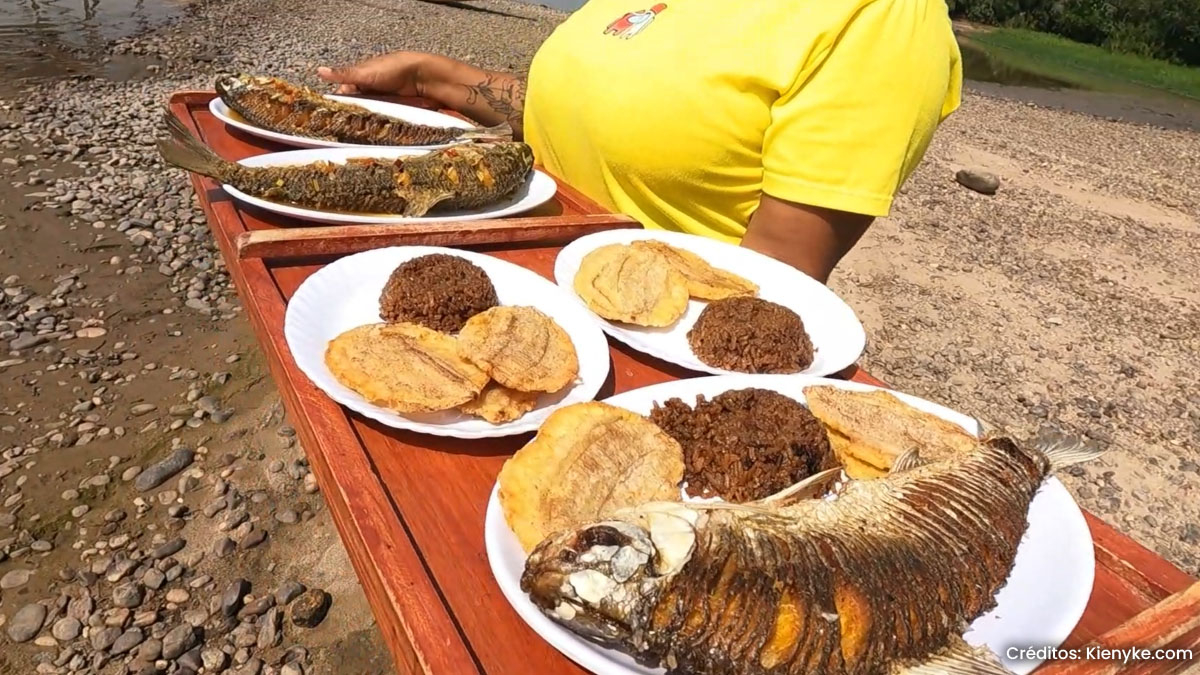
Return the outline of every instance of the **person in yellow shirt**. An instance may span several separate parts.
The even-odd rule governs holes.
[[[487,71],[441,56],[415,52],[392,52],[344,69],[322,68],[317,73],[343,93],[383,93],[424,96],[488,126],[507,120],[533,149],[537,163],[605,207],[637,218],[645,227],[680,231],[741,244],[786,262],[823,282],[876,218],[888,215],[895,194],[921,160],[937,126],[961,104],[962,62],[944,0],[731,1],[725,0],[591,0],[557,27],[535,55],[526,83],[511,74]]]

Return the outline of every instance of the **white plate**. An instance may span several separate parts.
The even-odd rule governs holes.
[[[1010,646],[1058,646],[1066,639],[1084,612],[1092,590],[1095,560],[1091,535],[1083,515],[1063,484],[1053,476],[1044,484],[1031,503],[1028,529],[1020,545],[1008,583],[998,592],[996,608],[974,621],[964,638],[973,645],[986,645],[1000,656],[1005,665],[1019,675],[1031,672],[1041,661],[1014,661],[1004,654]],[[488,506],[485,527],[486,550],[493,574],[506,598],[525,622],[544,639],[574,662],[600,675],[658,675],[666,671],[643,666],[624,653],[602,647],[575,634],[545,616],[519,587],[526,557],[505,519],[494,487]],[[700,393],[710,398],[725,391],[754,387],[771,389],[804,403],[803,388],[819,383],[857,391],[874,390],[872,386],[838,380],[781,375],[734,375],[680,380],[629,391],[605,401],[644,415],[650,412],[654,403],[677,397],[690,405]],[[906,403],[979,433],[974,420],[950,409],[909,395],[893,392]]]
[[[365,416],[392,427],[436,435],[471,439],[512,435],[535,430],[556,407],[592,400],[608,376],[610,365],[608,343],[595,321],[549,281],[520,266],[483,254],[438,247],[408,246],[378,249],[344,257],[319,270],[303,282],[289,302],[285,316],[284,335],[294,359],[306,376],[332,399]],[[390,274],[404,261],[437,252],[461,257],[479,266],[491,278],[500,304],[533,306],[551,317],[568,333],[577,353],[580,373],[575,383],[557,393],[542,395],[536,408],[517,420],[498,425],[454,411],[408,417],[372,404],[337,380],[325,365],[324,355],[328,342],[346,330],[365,324],[380,322],[379,297]]]
[[[786,307],[800,316],[816,350],[813,363],[799,374],[818,376],[834,374],[855,363],[863,352],[866,336],[862,325],[851,308],[827,287],[791,266],[746,248],[694,235],[656,230],[621,229],[583,236],[564,248],[557,257],[555,267],[556,282],[582,305],[587,307],[574,291],[573,281],[583,259],[591,251],[609,244],[624,244],[641,239],[657,239],[699,255],[712,265],[742,276],[760,286],[758,297]],[[716,374],[742,374],[706,365],[696,357],[687,340],[687,335],[708,302],[691,299],[684,315],[672,327],[650,328],[609,321],[597,316],[605,332],[636,350],[695,371]]]
[[[505,217],[533,209],[552,199],[558,188],[554,178],[534,168],[524,184],[509,198],[476,210],[438,210],[421,217],[381,214],[366,214],[323,211],[271,201],[249,195],[230,185],[222,185],[223,189],[236,199],[268,211],[313,222],[336,224],[408,224],[438,221],[464,221]],[[373,158],[387,160],[425,154],[430,150],[401,148],[377,148],[370,150],[359,148],[324,148],[270,153],[243,159],[238,164],[249,167],[267,167],[301,165],[319,161],[327,161],[341,164],[352,158]]]
[[[469,122],[440,112],[389,102],[363,98],[332,95],[326,95],[327,99],[357,105],[374,112],[401,119],[408,122],[430,126],[472,129],[477,128]],[[244,120],[227,106],[220,97],[216,96],[210,101],[209,109],[212,114],[222,121],[247,133],[296,147],[309,148],[377,148],[390,146],[367,145],[317,139],[276,132],[258,127]],[[448,147],[457,143],[434,145],[412,146],[427,150]]]

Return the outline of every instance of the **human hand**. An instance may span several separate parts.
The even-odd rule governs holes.
[[[421,70],[429,55],[417,52],[398,51],[370,58],[351,66],[341,68],[319,67],[317,73],[321,79],[338,85],[335,93],[344,95],[363,94],[380,94],[400,96],[423,96],[422,75]]]

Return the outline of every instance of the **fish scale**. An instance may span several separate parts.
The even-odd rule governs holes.
[[[670,673],[704,672],[719,675],[826,673],[833,675],[893,675],[933,657],[992,668],[994,663],[960,649],[962,632],[971,621],[995,606],[995,594],[1006,582],[1027,523],[1029,504],[1051,470],[1095,455],[1078,447],[1065,451],[1024,449],[1005,438],[982,441],[973,453],[921,465],[873,481],[849,481],[832,500],[806,500],[777,504],[767,500],[748,505],[686,503],[641,507],[661,509],[690,528],[689,545],[664,559],[683,561],[661,573],[643,565],[625,582],[630,591],[620,605],[588,602],[574,595],[570,584],[537,582],[546,575],[565,575],[578,557],[566,556],[589,526],[551,536],[531,552],[521,585],[547,614],[569,627],[584,626],[602,617],[604,630],[584,633],[667,666]],[[615,514],[610,522],[648,523],[620,530],[630,543],[655,531],[654,519],[639,521],[640,508]],[[555,613],[564,602],[573,606],[569,619]],[[658,545],[682,546],[675,534]],[[784,612],[786,602],[797,608],[796,617]],[[665,535],[681,526],[659,525]]]

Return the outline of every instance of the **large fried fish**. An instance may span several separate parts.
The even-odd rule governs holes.
[[[535,308],[520,306],[497,306],[475,315],[467,320],[459,335],[460,348],[464,356],[478,365],[499,383],[511,389],[526,392],[558,392],[572,382],[578,375],[579,366],[577,354],[569,334],[550,317]]]
[[[849,465],[867,465],[886,472],[897,458],[912,448],[919,448],[926,459],[935,459],[971,452],[977,446],[977,439],[958,425],[904,403],[892,393],[881,390],[858,392],[825,385],[815,385],[804,388],[807,408],[827,427],[836,454]]]
[[[493,424],[502,424],[516,420],[536,407],[540,395],[535,392],[526,392],[510,389],[496,382],[490,382],[475,399],[458,407],[460,411],[480,418]]]
[[[320,161],[304,165],[280,167],[248,167],[222,159],[195,139],[175,116],[167,114],[164,118],[172,139],[158,141],[159,152],[166,162],[232,186],[249,195],[276,202],[288,203],[315,209],[419,217],[433,210],[473,209],[488,205],[511,196],[522,186],[532,169],[533,157],[530,147],[520,142],[484,143],[451,147],[426,154],[392,160],[364,158],[352,159],[343,164]]]
[[[536,547],[527,560],[520,585],[544,613],[579,634],[676,673],[706,673],[715,675],[953,673],[1005,673],[993,655],[971,651],[960,639],[967,625],[995,605],[995,595],[1009,576],[1034,494],[1051,472],[1098,454],[1075,443],[1041,450],[1026,448],[999,436],[980,443],[967,455],[923,465],[915,453],[906,453],[890,476],[876,480],[847,482],[828,499],[803,498],[808,487],[822,481],[821,473],[777,496],[751,504],[648,503],[550,536]]]
[[[459,355],[456,338],[415,324],[401,323],[389,324],[379,323],[360,326],[344,332],[329,342],[325,354],[325,363],[337,380],[372,403],[395,411],[408,413],[444,411],[469,402],[483,390],[489,379],[486,373]]]
[[[650,327],[662,327],[671,325],[685,313],[689,297],[687,280],[665,258],[653,251],[622,244],[610,244],[591,251],[583,259],[573,281],[574,290],[590,309],[602,318]]]
[[[600,402],[588,402],[563,407],[552,413],[541,426],[535,438],[506,461],[498,477],[500,502],[507,522],[526,552],[551,533],[604,517],[617,509],[650,501],[681,499],[680,487],[684,469],[683,452],[678,443],[646,418],[624,409]]]
[[[469,129],[421,125],[371,111],[364,107],[330,99],[316,91],[276,78],[240,74],[217,77],[215,84],[216,93],[228,107],[252,124],[269,131],[323,140],[367,145],[400,146],[434,145],[477,138],[497,139],[512,136],[511,126],[506,123],[493,128]]]
[[[757,284],[730,272],[712,266],[704,259],[688,250],[672,246],[662,241],[651,239],[634,241],[631,246],[635,248],[643,248],[659,254],[684,276],[687,282],[689,295],[694,298],[705,300],[718,300],[741,295],[755,295],[759,290]]]

